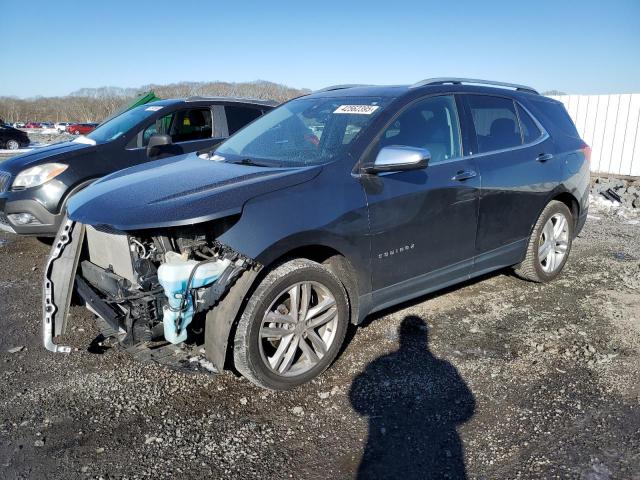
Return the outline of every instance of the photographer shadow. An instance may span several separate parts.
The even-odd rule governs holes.
[[[428,348],[428,327],[420,317],[408,316],[403,319],[399,331],[399,350],[374,360],[354,381],[349,392],[352,407],[361,415],[369,417],[369,430],[368,439],[358,471],[358,479],[380,478],[423,479],[467,479],[464,459],[463,443],[457,431],[458,427],[472,418],[475,410],[475,397],[456,369],[450,362],[435,357]]]

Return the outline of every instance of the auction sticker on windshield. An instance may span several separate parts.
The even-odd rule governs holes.
[[[337,114],[360,114],[369,115],[375,112],[379,107],[374,105],[341,105],[332,113]]]
[[[160,106],[150,106],[145,109],[147,111],[158,111],[162,109],[164,107]]]

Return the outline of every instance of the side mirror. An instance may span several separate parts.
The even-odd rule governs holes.
[[[150,157],[157,156],[159,153],[159,147],[160,147],[172,144],[171,136],[162,134],[155,134],[150,137],[147,146],[147,156]]]
[[[402,171],[421,169],[425,168],[431,159],[431,155],[429,149],[405,146],[388,146],[382,148],[379,152],[373,165],[365,166],[364,172],[374,174],[379,172]]]

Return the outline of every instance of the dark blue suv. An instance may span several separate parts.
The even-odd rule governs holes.
[[[349,323],[357,324],[373,312],[497,269],[512,266],[521,278],[542,283],[554,279],[566,264],[573,240],[585,222],[588,198],[590,149],[579,136],[563,105],[525,86],[475,80],[444,78],[422,81],[410,86],[335,86],[292,100],[252,123],[210,152],[132,167],[98,181],[73,197],[47,266],[44,287],[44,343],[52,351],[69,351],[52,340],[63,333],[73,285],[88,307],[111,326],[123,343],[139,349],[186,348],[204,342],[208,358],[218,370],[231,365],[257,385],[275,389],[289,389],[319,375],[336,358]]]

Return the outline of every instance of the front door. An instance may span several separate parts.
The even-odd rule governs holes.
[[[140,163],[203,150],[210,148],[227,138],[226,122],[217,122],[217,117],[224,120],[224,106],[214,106],[213,109],[208,107],[196,107],[180,109],[158,118],[148,125],[132,140],[133,145],[127,149],[134,162]],[[158,148],[159,154],[151,159],[147,157],[146,147],[150,138],[156,134],[168,134],[171,138],[173,143]]]
[[[474,252],[480,179],[473,159],[462,157],[459,118],[453,95],[422,98],[400,113],[380,137],[378,150],[384,146],[401,145],[428,149],[432,157],[426,169],[383,173],[363,176],[363,183],[367,196],[371,228],[373,300],[377,307],[389,305],[465,277],[470,273]]]

